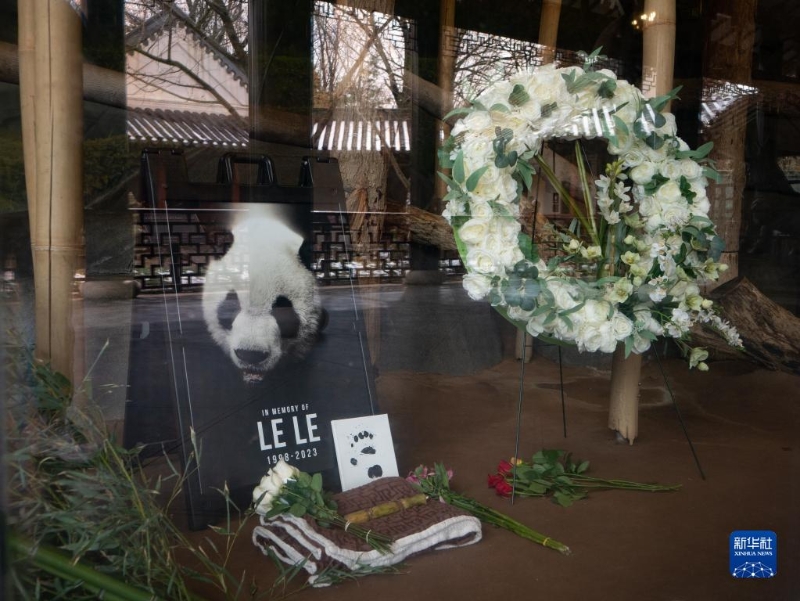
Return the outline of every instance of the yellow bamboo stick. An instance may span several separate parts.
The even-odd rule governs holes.
[[[427,502],[427,498],[425,494],[420,493],[412,496],[379,504],[370,508],[353,512],[343,516],[346,522],[350,524],[356,524],[363,523],[370,520],[391,515],[412,507],[423,505]]]

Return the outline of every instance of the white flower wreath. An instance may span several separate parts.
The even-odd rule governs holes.
[[[599,51],[587,56],[584,68],[544,66],[533,72],[521,72],[490,87],[466,108],[457,109],[448,115],[463,115],[438,153],[442,167],[452,170],[450,176],[439,174],[449,186],[444,214],[451,224],[467,271],[462,283],[472,299],[486,299],[508,319],[532,335],[576,345],[580,351],[613,352],[621,341],[627,352],[644,353],[659,336],[673,337],[689,358],[690,366],[706,370],[707,351],[687,345],[689,329],[698,321],[716,328],[732,346],[742,347],[737,330],[714,313],[712,301],[701,296],[698,283],[714,279],[728,266],[718,263],[723,244],[708,216],[707,177],[718,177],[706,158],[711,149],[711,142],[693,151],[677,136],[674,116],[662,110],[677,92],[648,100],[637,88],[608,70],[593,71]],[[563,253],[545,263],[518,221],[520,194],[531,189],[535,170],[534,161],[569,206],[575,218],[568,231],[559,232]],[[596,209],[590,192],[582,150],[576,141],[576,158],[582,185],[583,204],[573,199],[541,157],[542,143],[552,139],[574,139],[604,137],[613,160],[596,183]]]

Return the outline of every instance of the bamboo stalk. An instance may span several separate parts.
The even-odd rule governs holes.
[[[427,495],[420,493],[419,494],[379,504],[370,508],[352,512],[343,516],[346,522],[350,524],[356,524],[363,523],[378,518],[383,517],[397,513],[415,506],[424,505],[427,501]]]
[[[457,39],[455,31],[455,0],[441,0],[440,9],[440,27],[438,61],[438,84],[442,98],[441,111],[441,116],[445,115],[453,108],[453,89],[454,85],[456,52],[455,45]],[[447,194],[447,186],[441,178],[434,177],[434,196],[439,200]],[[451,128],[449,124],[440,120],[439,125],[440,141],[449,138]],[[446,175],[450,175],[450,169],[441,169]]]
[[[624,344],[619,344],[612,357],[612,369],[608,427],[617,432],[631,445],[638,434],[638,416],[639,382],[641,374],[642,355],[632,353],[625,359]]]
[[[646,0],[642,17],[643,43],[643,65],[642,90],[646,97],[654,97],[663,95],[673,89],[675,45],[676,21],[676,7],[675,0]],[[670,111],[669,103],[664,110]]]
[[[23,155],[28,205],[31,244],[35,246],[36,202],[36,169],[34,100],[35,94],[35,48],[34,39],[35,21],[34,4],[29,0],[18,0],[18,44],[21,123],[23,143]]]
[[[642,17],[643,29],[643,73],[642,92],[649,97],[664,95],[673,88],[675,43],[675,33],[676,7],[675,0],[646,0]],[[608,426],[631,444],[638,435],[638,419],[639,385],[642,361],[641,355],[631,354],[625,359],[623,347],[619,344],[612,358],[611,388]],[[669,105],[664,109],[669,112]]]
[[[559,25],[562,0],[544,0],[542,7],[540,20],[539,39],[538,43],[544,47],[542,50],[542,64],[547,64],[554,61],[557,44],[558,29]]]
[[[83,239],[82,150],[83,131],[82,78],[76,75],[82,73],[82,23],[75,11],[64,0],[33,0],[34,30],[34,130],[35,160],[30,167],[36,179],[33,218],[33,251],[36,304],[36,358],[51,362],[54,369],[68,375],[75,382],[83,380],[81,370],[82,358],[76,360],[73,296],[75,272],[82,264],[84,252]]]

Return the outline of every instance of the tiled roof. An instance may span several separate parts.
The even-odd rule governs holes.
[[[236,148],[246,146],[249,142],[247,125],[242,119],[228,115],[154,109],[130,108],[128,112],[127,130],[129,141],[137,143],[177,146],[212,146]],[[379,151],[386,147],[398,152],[409,152],[411,147],[410,127],[407,119],[384,115],[373,120],[355,120],[333,119],[323,123],[315,122],[312,131],[313,146],[318,150],[343,151]]]
[[[241,119],[232,116],[184,111],[160,110],[135,108],[128,110],[127,131],[129,140],[137,143],[189,146],[215,146],[236,148],[247,145],[249,140],[246,126]]]
[[[399,152],[409,152],[411,147],[410,129],[408,120],[387,117],[371,120],[330,120],[320,128],[320,124],[315,122],[312,131],[315,149],[321,150],[350,151],[375,150],[380,151],[384,146]]]

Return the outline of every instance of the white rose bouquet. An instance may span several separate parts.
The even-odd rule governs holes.
[[[389,537],[360,527],[338,514],[336,503],[323,489],[322,475],[318,473],[312,476],[281,460],[261,478],[261,482],[253,489],[253,503],[255,512],[262,516],[262,520],[269,520],[285,512],[297,518],[309,517],[314,520],[321,526],[335,526],[343,528],[349,533],[365,541],[376,550],[382,553],[390,553],[392,541]]]
[[[608,70],[595,71],[599,50],[587,56],[583,67],[543,67],[533,72],[521,72],[489,88],[468,107],[456,109],[447,116],[462,115],[439,151],[440,164],[451,172],[439,174],[448,186],[444,214],[453,226],[458,248],[467,271],[463,284],[472,299],[486,299],[509,320],[532,335],[577,346],[580,351],[612,352],[622,343],[626,352],[644,353],[659,335],[673,338],[689,359],[690,368],[707,369],[704,350],[689,347],[688,331],[696,323],[705,323],[720,332],[731,346],[742,347],[738,332],[714,312],[713,302],[700,296],[698,284],[716,279],[727,266],[719,262],[724,245],[708,215],[707,178],[718,177],[707,157],[713,144],[709,143],[693,151],[676,135],[675,118],[663,109],[678,91],[656,98],[646,99],[638,89]],[[575,217],[570,228],[559,232],[562,252],[545,263],[518,222],[520,195],[533,190],[533,175],[538,169],[550,182]],[[604,138],[613,158],[595,184],[596,196],[591,192],[583,150],[576,140],[576,162],[582,189],[582,201],[573,197],[541,156],[543,143],[551,139],[597,138]]]

